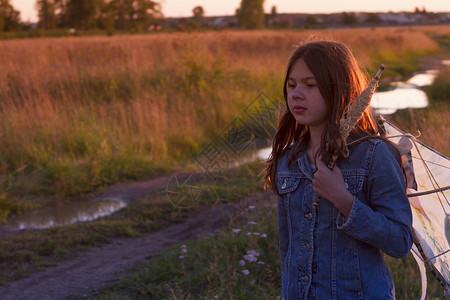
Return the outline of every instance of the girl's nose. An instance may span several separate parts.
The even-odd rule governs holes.
[[[303,100],[304,98],[304,94],[301,88],[302,87],[297,86],[292,93],[292,97],[296,100]]]

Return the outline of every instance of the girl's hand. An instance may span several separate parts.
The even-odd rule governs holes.
[[[338,166],[334,166],[333,170],[328,169],[328,167],[323,163],[321,159],[317,159],[316,162],[317,171],[314,173],[313,188],[316,193],[321,197],[325,198],[334,204],[339,211],[346,217],[348,217],[350,213],[353,203],[353,197],[350,193],[345,186],[345,182],[341,171]]]

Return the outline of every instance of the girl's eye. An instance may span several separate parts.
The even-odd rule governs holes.
[[[307,83],[306,86],[309,87],[314,87],[318,85],[314,83],[313,83]]]

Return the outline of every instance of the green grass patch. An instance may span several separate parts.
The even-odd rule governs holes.
[[[94,297],[98,299],[241,299],[276,299],[280,292],[281,283],[277,233],[276,228],[276,211],[271,204],[267,206],[244,212],[246,219],[251,220],[257,224],[238,224],[235,219],[230,219],[230,227],[226,230],[200,240],[190,241],[182,245],[176,245],[144,262],[140,262],[138,266],[125,278],[113,284]],[[232,231],[239,228],[240,232]]]
[[[423,70],[419,63],[421,58],[427,55],[432,54],[437,51],[411,51],[404,53],[398,54],[391,51],[380,51],[379,53],[375,54],[373,58],[372,63],[368,68],[369,74],[375,74],[381,64],[385,64],[386,68],[383,74],[383,77],[393,77],[398,76],[405,77],[410,75],[415,72]]]
[[[448,68],[440,72],[431,86],[427,86],[424,90],[431,101],[432,106],[433,105],[438,102],[450,103],[450,66]]]

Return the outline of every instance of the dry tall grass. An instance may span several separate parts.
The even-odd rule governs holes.
[[[389,59],[438,50],[438,45],[424,33],[430,30],[449,33],[450,26],[435,27],[387,28],[290,32],[276,31],[235,31],[96,37],[52,38],[0,41],[0,163],[2,190],[9,191],[18,184],[21,191],[37,192],[44,185],[52,192],[67,194],[82,192],[112,181],[139,176],[133,168],[138,165],[173,161],[193,154],[205,143],[226,126],[233,117],[261,91],[279,99],[284,68],[293,45],[310,36],[338,39],[350,45],[364,66],[376,68],[380,57]]]

